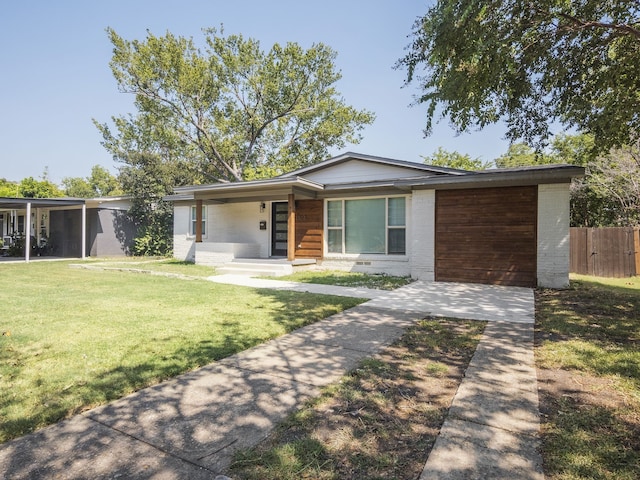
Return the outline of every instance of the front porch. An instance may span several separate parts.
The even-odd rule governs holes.
[[[284,258],[280,259],[273,258],[269,259],[252,258],[237,258],[215,269],[217,273],[224,274],[250,276],[271,276],[276,277],[289,275],[300,269],[312,267],[316,265],[316,259],[302,259],[288,260]]]

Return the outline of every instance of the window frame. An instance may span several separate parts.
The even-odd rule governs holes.
[[[190,205],[189,210],[189,216],[188,235],[187,233],[188,238],[196,238],[196,218],[194,218],[196,211],[197,205]],[[207,238],[207,205],[202,204],[202,238]]]
[[[407,256],[408,247],[407,243],[408,219],[408,197],[401,195],[391,195],[387,196],[364,197],[342,198],[331,198],[325,200],[325,210],[327,213],[325,220],[325,255],[328,257],[353,257],[353,258],[365,256],[370,257],[390,257],[399,259]],[[362,200],[372,200],[375,199],[385,199],[384,213],[385,223],[384,229],[385,249],[384,253],[346,253],[346,202]],[[389,218],[389,199],[404,198],[404,225],[390,225]],[[400,253],[389,253],[389,246],[390,242],[389,239],[390,230],[404,230],[405,234],[404,252]],[[330,202],[340,202],[340,225],[332,225],[329,218]],[[341,238],[340,251],[331,251],[330,247],[329,236],[331,231],[339,231]]]

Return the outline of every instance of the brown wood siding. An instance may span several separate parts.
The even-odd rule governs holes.
[[[531,287],[536,285],[536,268],[537,246],[536,236],[537,214],[537,186],[454,190],[436,191],[435,264],[435,280],[441,281],[467,282]]]
[[[295,258],[310,258],[321,259],[323,252],[323,200],[296,200],[296,207],[295,247]]]

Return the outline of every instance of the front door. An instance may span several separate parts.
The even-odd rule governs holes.
[[[272,202],[272,229],[271,256],[287,256],[288,223],[288,202]]]

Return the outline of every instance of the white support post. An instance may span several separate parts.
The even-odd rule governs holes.
[[[25,240],[24,244],[25,252],[25,261],[28,262],[30,261],[31,237],[31,202],[27,202],[26,206],[25,225]]]
[[[86,203],[82,203],[82,225],[81,254],[81,258],[84,259],[86,258]]]

